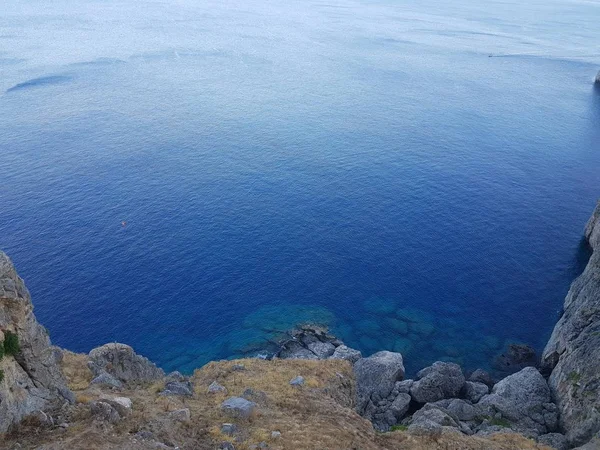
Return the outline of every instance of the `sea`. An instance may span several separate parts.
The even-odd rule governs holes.
[[[460,0],[449,2],[422,0],[3,0],[0,9],[0,248],[11,257],[32,294],[36,317],[49,331],[53,343],[81,353],[108,342],[125,342],[166,370],[189,373],[211,360],[258,355],[288,329],[307,322],[323,325],[366,356],[380,350],[401,351],[409,374],[437,360],[459,362],[465,369],[488,368],[509,343],[525,343],[541,351],[561,313],[564,296],[590,256],[582,231],[600,195],[600,89],[593,84],[600,65],[600,2],[584,0]]]

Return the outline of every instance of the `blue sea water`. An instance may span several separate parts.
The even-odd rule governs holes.
[[[541,350],[558,317],[565,294],[588,258],[581,231],[600,194],[600,91],[591,84],[600,66],[600,3],[580,0],[419,2],[412,0],[232,0],[228,2],[193,0],[4,0],[0,9],[0,247],[11,256],[33,295],[37,317],[49,330],[54,343],[81,352],[110,341],[126,342],[167,370],[191,371],[209,360],[255,353],[276,332],[308,320],[327,324],[349,344],[368,354],[384,348],[403,352],[409,371],[439,359],[456,360],[468,368],[485,367],[508,341],[526,342]]]

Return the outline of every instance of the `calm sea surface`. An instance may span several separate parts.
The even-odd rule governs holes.
[[[558,316],[570,283],[587,261],[581,231],[600,194],[600,91],[591,84],[600,66],[600,3],[591,1],[440,1],[188,0],[147,1],[143,0],[3,0],[0,10],[0,247],[12,257],[33,295],[37,315],[56,344],[81,352],[110,341],[126,342],[164,368],[188,371],[212,359],[255,353],[274,332],[304,321],[325,322],[348,343],[367,354],[382,349],[402,351],[410,371],[438,359],[455,360],[470,368],[487,365],[508,341],[521,341],[541,349]]]

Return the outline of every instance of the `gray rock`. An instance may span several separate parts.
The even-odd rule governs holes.
[[[350,348],[345,345],[341,345],[336,348],[334,352],[330,357],[330,359],[339,359],[346,360],[353,364],[357,361],[363,357],[360,351]]]
[[[281,436],[281,432],[277,431],[273,431],[271,434],[271,438],[274,439],[280,438]]]
[[[404,393],[409,394],[412,386],[414,382],[414,380],[410,379],[407,380],[399,381],[394,384],[393,393],[395,395],[402,393]]]
[[[88,366],[95,376],[105,372],[113,376],[123,382],[144,383],[152,382],[160,379],[165,376],[164,371],[144,357],[135,353],[131,347],[127,345],[119,343],[110,343],[94,349],[89,352],[89,361]]]
[[[468,381],[482,383],[486,385],[491,389],[494,386],[495,382],[489,373],[481,369],[477,369],[469,376]]]
[[[322,342],[318,341],[307,344],[307,348],[312,352],[320,359],[325,359],[332,355],[335,352],[336,348],[334,345],[328,342]]]
[[[5,355],[2,361],[2,368],[4,372],[4,386],[10,386],[10,389],[0,389],[0,433],[7,431],[10,426],[36,411],[43,411],[52,407],[54,403],[74,402],[75,396],[68,388],[60,367],[63,352],[52,346],[45,328],[38,323],[34,314],[30,295],[22,280],[18,275],[10,259],[0,250],[0,331],[0,339],[4,340],[4,334],[9,331],[15,333],[19,341],[20,350],[15,356]]]
[[[532,367],[527,367],[518,372],[503,379],[494,386],[492,393],[483,397],[477,405],[490,416],[504,419],[510,422],[513,429],[535,435],[544,434],[555,430],[557,426],[557,408],[551,401],[550,390],[546,382],[538,370]]]
[[[135,434],[135,437],[142,440],[150,440],[154,439],[154,435],[151,431],[145,430],[141,430]]]
[[[102,372],[91,381],[90,384],[94,384],[99,385],[110,387],[117,389],[123,389],[124,386],[122,382],[106,372]]]
[[[231,397],[224,401],[221,405],[221,410],[227,415],[234,418],[245,419],[249,418],[255,410],[256,404],[245,399],[241,397]]]
[[[104,401],[94,401],[90,403],[90,409],[93,416],[97,419],[111,423],[115,423],[119,421],[121,417],[116,409],[108,403]]]
[[[412,417],[411,424],[416,424],[428,422],[433,422],[438,424],[444,426],[459,428],[460,426],[459,422],[449,414],[441,409],[433,407],[429,408],[423,408],[417,411]]]
[[[176,381],[172,381],[165,384],[165,389],[159,395],[172,396],[193,396],[193,386],[191,382],[187,381],[183,382]]]
[[[175,421],[182,422],[189,422],[191,418],[190,414],[190,410],[187,408],[181,408],[183,409],[179,409],[169,412],[169,418],[170,418]]]
[[[282,348],[279,352],[278,356],[282,359],[303,359],[316,360],[320,358],[314,353],[307,348],[303,346],[301,342],[297,341],[288,341]]]
[[[188,378],[183,375],[178,371],[173,371],[166,376],[166,382],[175,381],[183,382],[188,380]]]
[[[466,421],[466,422],[474,420],[477,417],[478,413],[477,409],[472,405],[460,399],[452,399],[446,408],[449,414],[456,418],[460,421]]]
[[[246,388],[240,397],[242,397],[248,400],[262,405],[266,405],[268,401],[268,397],[266,392],[250,388]]]
[[[304,385],[305,381],[303,377],[301,376],[296,376],[296,377],[291,380],[290,380],[289,384],[293,386],[299,386]]]
[[[563,434],[555,433],[548,433],[550,434],[545,434],[538,437],[537,442],[548,446],[554,449],[559,450],[569,450],[569,445],[567,439]]]
[[[113,407],[117,411],[121,417],[125,417],[131,414],[133,408],[133,404],[130,398],[126,397],[111,397],[103,395],[100,400],[107,403]]]
[[[596,84],[600,84],[600,70],[596,76],[595,81]]]
[[[487,385],[479,382],[466,381],[463,387],[461,394],[463,397],[473,403],[477,403],[483,396],[489,394],[489,389]]]
[[[246,369],[244,364],[234,364],[233,366],[232,364],[231,370],[236,371],[244,371]]]
[[[237,432],[237,427],[235,424],[229,423],[223,423],[221,427],[221,431],[222,433],[227,435],[232,436]]]
[[[219,445],[219,449],[222,450],[235,450],[233,443],[225,441],[226,442],[221,442]]]
[[[593,251],[584,272],[573,282],[564,302],[564,313],[556,325],[542,356],[542,372],[550,375],[548,382],[560,412],[560,428],[564,431],[571,446],[583,445],[600,431],[600,362],[600,202],[596,207],[585,229],[585,236]]]
[[[411,398],[409,394],[404,393],[400,393],[392,402],[389,406],[389,409],[393,415],[394,419],[395,419],[393,423],[389,424],[390,426],[395,424],[399,422],[405,416],[409,409]]]
[[[420,371],[417,375],[419,379],[413,383],[410,393],[412,398],[417,402],[424,403],[434,402],[446,398],[450,398],[458,396],[465,382],[465,378],[460,367],[457,364],[445,362],[436,362],[431,366]]]
[[[385,351],[381,351],[369,357],[358,360],[353,366],[357,387],[357,411],[361,414],[368,418],[366,414],[369,403],[377,402],[386,397],[392,392],[396,381],[401,381],[405,372],[401,353],[396,353]]]
[[[222,392],[226,394],[227,393],[227,389],[215,380],[209,386],[207,390],[208,393],[218,393]]]

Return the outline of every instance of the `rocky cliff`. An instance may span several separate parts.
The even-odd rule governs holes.
[[[0,341],[4,342],[2,350],[3,356],[0,362],[0,432],[4,432],[13,424],[30,414],[44,409],[57,402],[74,401],[74,396],[67,387],[59,365],[62,354],[61,350],[52,346],[46,330],[36,321],[30,296],[22,280],[17,274],[10,259],[0,250]],[[12,339],[13,351],[6,351],[6,339]]]
[[[582,275],[573,282],[564,303],[564,314],[556,325],[542,356],[542,368],[550,374],[549,383],[560,412],[560,427],[566,434],[571,445],[579,445],[588,441],[600,431],[600,202],[596,208],[585,229],[585,237],[594,251]]]

